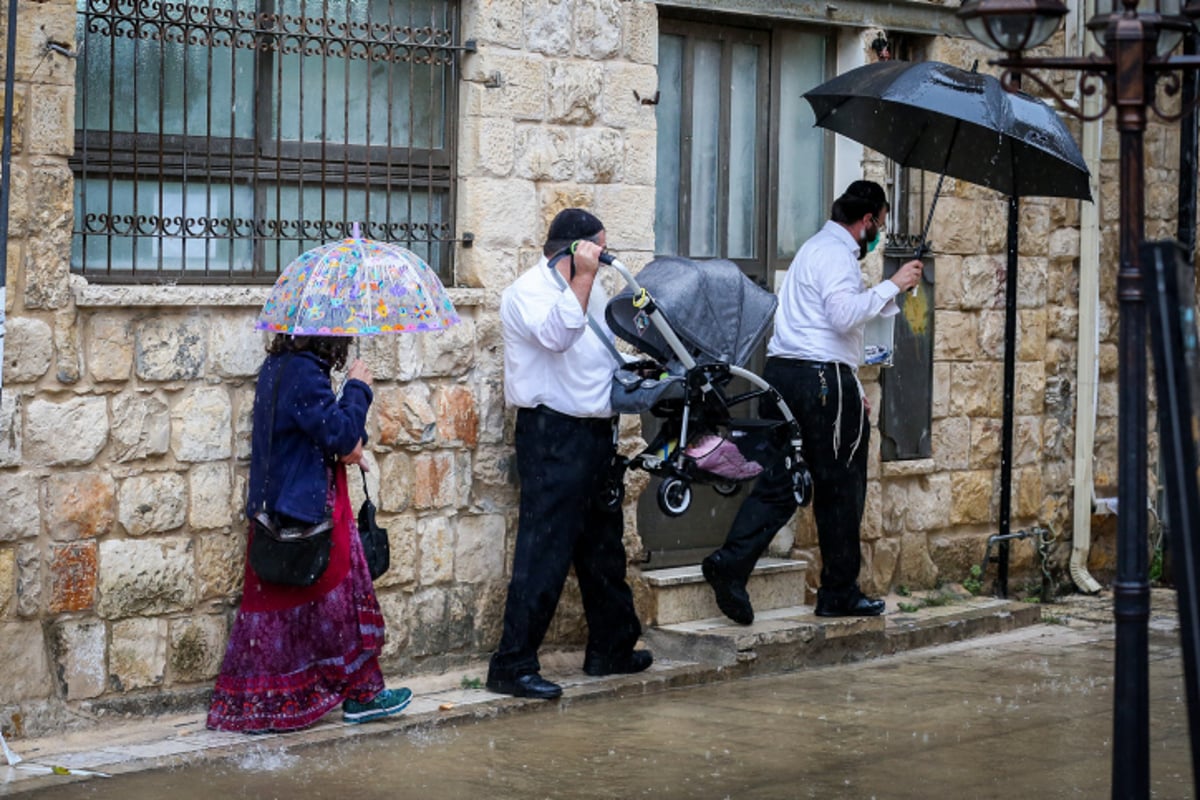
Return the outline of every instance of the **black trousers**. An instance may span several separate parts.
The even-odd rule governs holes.
[[[812,473],[814,485],[813,507],[822,561],[821,591],[837,595],[855,588],[861,564],[860,529],[865,504],[870,425],[853,371],[843,364],[839,370],[835,365],[771,357],[762,376],[778,390],[801,426],[803,440],[802,453]],[[789,520],[797,508],[787,470],[778,462],[764,472],[739,510],[724,543],[714,556],[723,571],[744,581],[777,532]],[[835,452],[834,433],[840,426],[840,438]],[[770,416],[774,409],[763,409],[764,416]]]
[[[623,519],[621,509],[609,510],[602,504],[601,495],[614,452],[612,420],[572,418],[541,408],[518,410],[515,439],[520,486],[519,522],[500,644],[491,658],[489,677],[503,679],[541,670],[537,653],[554,615],[570,566],[575,567],[588,628],[587,652],[604,658],[630,653],[642,632],[626,577],[626,555],[622,539]]]

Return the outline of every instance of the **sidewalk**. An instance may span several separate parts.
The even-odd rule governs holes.
[[[1047,607],[980,597],[921,607],[922,598],[889,597],[887,616],[871,619],[824,619],[813,616],[807,606],[767,613],[751,627],[740,627],[716,619],[648,631],[645,639],[656,655],[656,662],[645,674],[592,678],[580,672],[581,652],[550,653],[543,658],[543,674],[564,686],[563,705],[662,692],[671,688],[800,669],[804,666],[867,659],[921,647],[979,637],[1045,621],[1079,628],[1112,625],[1111,595],[1074,595]],[[477,687],[487,672],[483,661],[441,675],[412,677],[401,682],[416,693],[410,708],[398,717],[365,725],[346,725],[335,712],[311,728],[299,732],[251,736],[206,730],[203,713],[181,714],[107,722],[85,730],[53,737],[9,741],[9,747],[25,761],[17,767],[0,766],[0,795],[13,795],[66,782],[103,778],[61,772],[71,770],[119,775],[231,755],[273,742],[291,747],[449,725],[456,722],[555,708],[559,704],[497,695]],[[1173,592],[1155,590],[1151,628],[1168,631],[1177,625]]]

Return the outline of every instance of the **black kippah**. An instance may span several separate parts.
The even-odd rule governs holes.
[[[577,208],[569,208],[557,213],[550,226],[547,237],[547,242],[570,241],[590,238],[604,230],[604,226],[598,218],[585,210]]]

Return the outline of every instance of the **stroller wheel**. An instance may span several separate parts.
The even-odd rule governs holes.
[[[624,500],[625,494],[625,488],[623,483],[612,482],[606,485],[601,492],[600,499],[603,506],[609,510],[614,510],[620,508]]]
[[[657,495],[659,507],[667,516],[674,517],[682,515],[689,508],[692,494],[690,485],[677,478],[667,478],[660,484]]]
[[[712,487],[718,495],[729,497],[738,493],[741,487],[739,483],[733,482],[720,482],[712,484]]]
[[[813,497],[813,483],[811,474],[804,463],[800,461],[792,472],[793,497],[798,506],[805,507],[810,503]]]

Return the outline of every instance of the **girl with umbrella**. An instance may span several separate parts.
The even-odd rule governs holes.
[[[268,508],[282,524],[305,528],[333,516],[328,564],[312,586],[285,585],[264,580],[247,558],[244,591],[212,698],[207,723],[209,728],[250,733],[293,730],[309,726],[340,704],[346,722],[365,722],[400,713],[413,696],[408,688],[386,689],[378,660],[384,637],[384,622],[362,549],[347,488],[346,464],[362,464],[366,417],[372,398],[372,371],[358,358],[350,362],[339,397],[331,387],[330,370],[345,368],[351,337],[277,335],[273,338],[257,382],[254,406],[247,518]],[[249,536],[265,535],[256,525]]]

